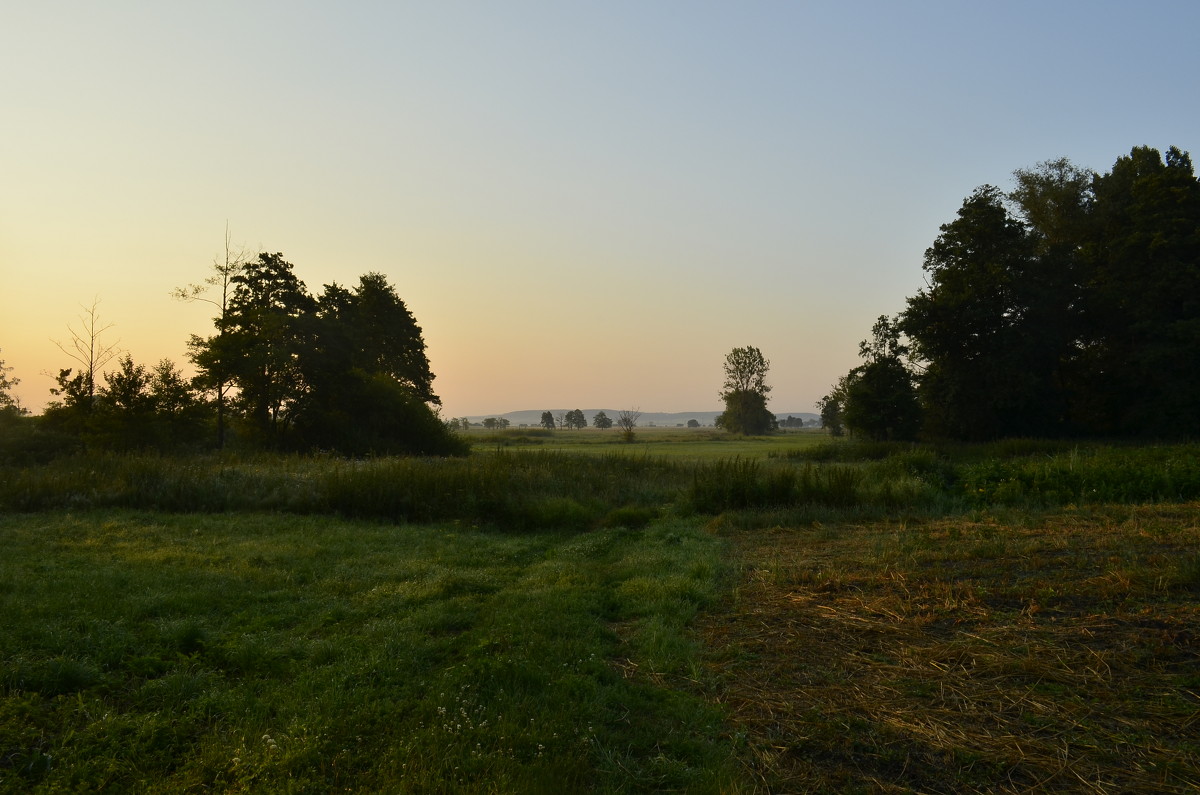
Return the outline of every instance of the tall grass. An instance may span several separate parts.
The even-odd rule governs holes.
[[[65,458],[40,467],[9,468],[0,482],[0,507],[16,512],[69,508],[127,508],[183,512],[269,511],[417,522],[444,520],[517,528],[577,528],[601,522],[614,509],[630,506],[660,506],[672,502],[686,478],[684,466],[656,459],[609,456],[578,456],[541,452],[484,454],[462,459],[387,458],[360,460],[274,456],[239,458],[216,457],[100,456]]]
[[[612,514],[628,509],[654,512],[709,513],[767,508],[830,510],[869,518],[897,512],[944,514],[994,505],[1037,508],[1076,504],[1157,502],[1200,499],[1200,445],[1147,446],[1088,446],[1018,440],[993,445],[948,447],[857,443],[810,446],[774,458],[712,457],[705,459],[637,455],[498,450],[455,459],[389,458],[351,460],[329,457],[248,457],[76,456],[37,466],[0,468],[0,510],[29,511],[69,508],[127,508],[187,512],[267,511],[418,522],[449,520],[515,529],[580,528],[613,525]]]
[[[719,513],[726,510],[806,504],[846,507],[863,503],[863,470],[845,466],[817,467],[810,464],[801,468],[767,466],[755,460],[735,458],[697,466],[694,471],[687,501],[694,510],[704,513]]]

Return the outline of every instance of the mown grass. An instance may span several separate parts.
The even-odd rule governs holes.
[[[783,528],[739,532],[734,536],[746,570],[727,611],[710,612],[701,631],[711,649],[710,670],[744,737],[746,771],[768,792],[1195,792],[1200,786],[1200,504],[1115,508],[1036,515],[1026,512],[918,522]]]
[[[0,520],[5,553],[0,564],[0,607],[6,619],[0,645],[0,791],[513,792],[720,790],[730,781],[732,752],[717,709],[681,683],[694,674],[697,650],[685,627],[719,595],[722,544],[690,522],[667,522],[637,532],[620,526],[584,534],[485,532],[458,525],[395,525],[257,514],[199,515],[100,511],[9,516]]]

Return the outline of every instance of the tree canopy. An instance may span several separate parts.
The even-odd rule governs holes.
[[[758,348],[748,346],[743,348],[734,348],[727,354],[723,365],[724,381],[719,396],[725,404],[725,410],[716,420],[717,425],[733,433],[750,434],[768,433],[776,428],[776,419],[766,406],[771,387],[765,382],[770,363]]]
[[[209,338],[193,337],[189,347],[201,383],[216,387],[228,383],[236,387],[232,403],[250,433],[262,444],[274,447],[335,450],[353,454],[400,452],[451,452],[459,445],[428,404],[438,405],[421,329],[386,277],[378,273],[365,273],[352,290],[330,283],[318,297],[312,297],[281,254],[264,253],[240,266],[229,279],[232,288],[227,305],[216,319],[217,333]]]
[[[1193,366],[1200,352],[1200,187],[1189,155],[1172,146],[1165,155],[1149,147],[1135,147],[1104,175],[1088,171],[1063,158],[1014,172],[1016,187],[1007,195],[992,185],[974,190],[924,255],[926,286],[909,299],[894,324],[909,350],[904,358],[920,399],[923,432],[928,436],[970,440],[1022,435],[1193,436],[1200,432],[1200,368]],[[864,391],[906,393],[905,380],[889,355],[856,367],[822,405],[822,415],[840,406],[851,429],[863,428],[861,410]]]

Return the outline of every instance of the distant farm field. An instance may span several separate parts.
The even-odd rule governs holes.
[[[817,429],[786,432],[769,436],[753,437],[733,435],[711,428],[648,427],[637,429],[632,443],[624,441],[618,429],[547,430],[531,428],[510,428],[503,431],[473,429],[465,435],[477,449],[519,449],[641,456],[662,456],[676,458],[709,459],[738,456],[747,457],[765,457],[774,453],[802,448],[828,441],[827,433]]]
[[[762,442],[764,455],[603,455],[479,445],[466,460],[86,457],[0,472],[0,611],[0,791],[267,792],[971,792],[1190,792],[1200,785],[1200,462],[1194,446],[1120,448],[1023,441],[968,448],[835,444],[796,435]],[[758,444],[759,440],[663,440],[662,445]]]

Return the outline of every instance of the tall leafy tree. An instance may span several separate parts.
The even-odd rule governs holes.
[[[445,423],[427,421],[437,415],[427,404],[441,404],[431,385],[434,378],[429,366],[421,328],[383,274],[367,273],[352,290],[336,284],[326,285],[304,325],[310,343],[299,355],[299,367],[307,388],[295,407],[297,443],[359,454],[391,452],[458,453],[460,441],[446,432]]]
[[[766,406],[771,387],[765,382],[770,363],[756,347],[748,346],[743,348],[734,348],[727,355],[723,364],[724,380],[719,396],[725,402],[725,410],[716,420],[717,425],[731,432],[746,434],[763,434],[776,429],[776,419]]]
[[[1200,368],[1193,366],[1200,351],[1200,187],[1189,155],[1172,146],[1165,156],[1151,147],[1135,147],[1128,155],[1118,159],[1110,172],[1095,179],[1094,233],[1087,248],[1093,273],[1088,297],[1091,415],[1103,431],[1128,434],[1180,435],[1200,433]]]
[[[202,284],[192,284],[173,290],[171,294],[175,299],[190,302],[201,301],[213,305],[219,312],[214,320],[218,336],[225,334],[230,299],[234,287],[233,278],[240,273],[250,255],[244,250],[234,251],[231,246],[230,232],[227,223],[225,237],[224,260],[214,260],[211,273]],[[209,338],[192,335],[188,341],[189,357],[198,366],[197,386],[212,393],[215,397],[217,448],[223,448],[226,440],[227,394],[230,387],[229,374],[225,368],[225,360],[213,355],[223,347]],[[210,289],[215,292],[215,296],[209,294]]]
[[[300,358],[312,342],[311,325],[307,320],[317,305],[289,263],[278,253],[262,253],[246,263],[229,279],[232,289],[227,306],[219,321],[218,334],[205,340],[192,339],[192,359],[203,377],[212,382],[232,383],[238,388],[234,403],[262,441],[272,444],[280,442],[293,418],[293,412],[306,393],[306,384],[299,364]]]
[[[914,357],[926,364],[920,387],[929,429],[934,435],[970,439],[1039,432],[1046,427],[1047,394],[1053,389],[1053,371],[1038,355],[1041,342],[1030,311],[1030,274],[1034,269],[1035,245],[1025,225],[1007,211],[1003,194],[993,186],[982,186],[964,201],[955,220],[942,226],[940,236],[926,252],[924,265],[928,286],[909,299],[898,328],[911,339]]]
[[[831,436],[840,437],[845,434],[844,408],[845,404],[845,383],[846,377],[842,378],[829,393],[817,401],[816,406],[819,412],[821,427],[828,430]]]
[[[907,363],[908,348],[900,341],[900,331],[897,321],[881,315],[872,329],[872,338],[860,344],[860,355],[865,362],[850,372],[845,382],[843,399],[845,424],[855,433],[877,440],[914,440],[920,429],[922,415],[913,375]]]

